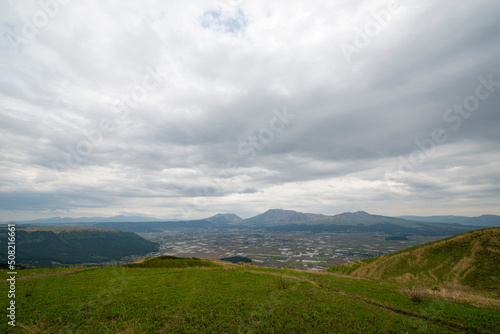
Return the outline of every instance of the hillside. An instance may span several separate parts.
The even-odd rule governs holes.
[[[6,321],[0,322],[0,333],[254,333],[498,333],[500,329],[499,299],[494,294],[485,297],[474,291],[467,292],[466,298],[456,299],[429,293],[421,302],[414,302],[403,292],[407,285],[396,282],[357,279],[324,273],[266,269],[251,264],[239,265],[200,259],[167,257],[148,259],[135,265],[103,268],[21,270],[16,285],[16,328],[11,328]],[[1,280],[0,289],[8,291],[8,281]],[[7,298],[3,298],[1,307],[7,308]]]
[[[371,259],[345,264],[329,269],[329,272],[380,279],[389,279],[402,282],[445,283],[449,283],[477,288],[500,289],[500,228],[490,228],[468,232],[441,240],[410,248],[391,254]]]
[[[197,258],[184,258],[169,256],[159,256],[157,257],[149,257],[141,259],[132,263],[123,265],[123,267],[132,268],[178,268],[201,267],[216,267],[221,266],[216,264],[214,260],[204,260]]]
[[[54,262],[62,264],[96,264],[110,261],[133,255],[143,255],[158,250],[159,244],[147,240],[131,232],[115,230],[68,228],[31,228],[25,229],[19,228],[16,232],[17,264],[36,266],[50,266]],[[1,230],[0,248],[6,248],[6,230]],[[0,263],[6,263],[5,253],[0,253]]]

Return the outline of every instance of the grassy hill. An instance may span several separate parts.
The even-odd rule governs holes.
[[[157,257],[152,257],[144,258],[140,260],[130,264],[123,265],[124,267],[131,268],[178,268],[201,267],[215,267],[219,266],[214,261],[206,260],[202,260],[198,258],[188,257],[190,258],[183,258],[171,256],[161,256]]]
[[[404,282],[439,283],[449,283],[477,288],[500,289],[500,228],[489,228],[464,233],[456,236],[410,248],[391,254],[371,259],[345,264],[329,269],[330,272],[354,276],[359,276],[380,279],[389,279]]]
[[[402,292],[408,285],[396,282],[349,278],[331,274],[261,268],[253,265],[239,265],[228,263],[224,266],[211,266],[203,262],[201,266],[185,267],[184,264],[197,261],[212,262],[207,260],[166,258],[144,259],[142,267],[137,266],[98,268],[83,268],[79,271],[39,270],[21,270],[16,285],[16,328],[8,326],[6,321],[0,322],[0,332],[19,333],[425,333],[498,333],[500,329],[500,304],[497,296],[474,295],[476,299],[452,300],[430,295],[419,302],[414,302]],[[7,292],[9,282],[1,280],[0,289]],[[0,305],[5,311],[7,298],[1,298]]]
[[[58,228],[18,228],[16,232],[16,246],[17,264],[40,267],[51,266],[53,262],[64,264],[99,264],[133,255],[144,255],[150,252],[157,251],[159,246],[157,243],[149,241],[132,232],[104,229]],[[6,242],[7,242],[6,229],[0,231],[0,248],[7,249]],[[0,253],[0,263],[6,263],[6,252]]]

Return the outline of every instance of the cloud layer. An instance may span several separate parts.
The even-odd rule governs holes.
[[[274,207],[329,214],[359,210],[388,215],[413,214],[500,214],[500,47],[499,2],[494,0],[464,1],[347,1],[326,2],[224,0],[179,2],[169,1],[18,1],[13,0],[0,3],[0,214],[3,221],[55,216],[89,216],[123,214],[151,215],[164,218],[200,218],[219,212],[233,212],[246,217]]]

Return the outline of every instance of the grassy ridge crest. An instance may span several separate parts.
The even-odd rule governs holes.
[[[464,233],[444,239],[410,248],[391,254],[371,259],[341,265],[327,270],[330,272],[353,276],[358,276],[379,279],[388,279],[403,282],[418,282],[431,284],[448,283],[486,289],[500,289],[500,237],[500,228],[488,228]]]
[[[160,256],[158,257],[148,257],[135,262],[129,264],[123,265],[123,267],[130,268],[177,268],[200,267],[219,267],[220,265],[208,260],[201,259],[192,257],[188,257],[184,258],[171,256]]]

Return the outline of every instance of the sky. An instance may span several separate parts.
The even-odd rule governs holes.
[[[231,212],[246,218],[274,208],[329,214],[362,210],[381,215],[463,215],[500,214],[500,2],[495,0],[308,1],[282,0],[133,1],[7,0],[0,3],[0,222],[52,217],[80,217],[134,215],[176,219],[204,218],[220,212]]]

